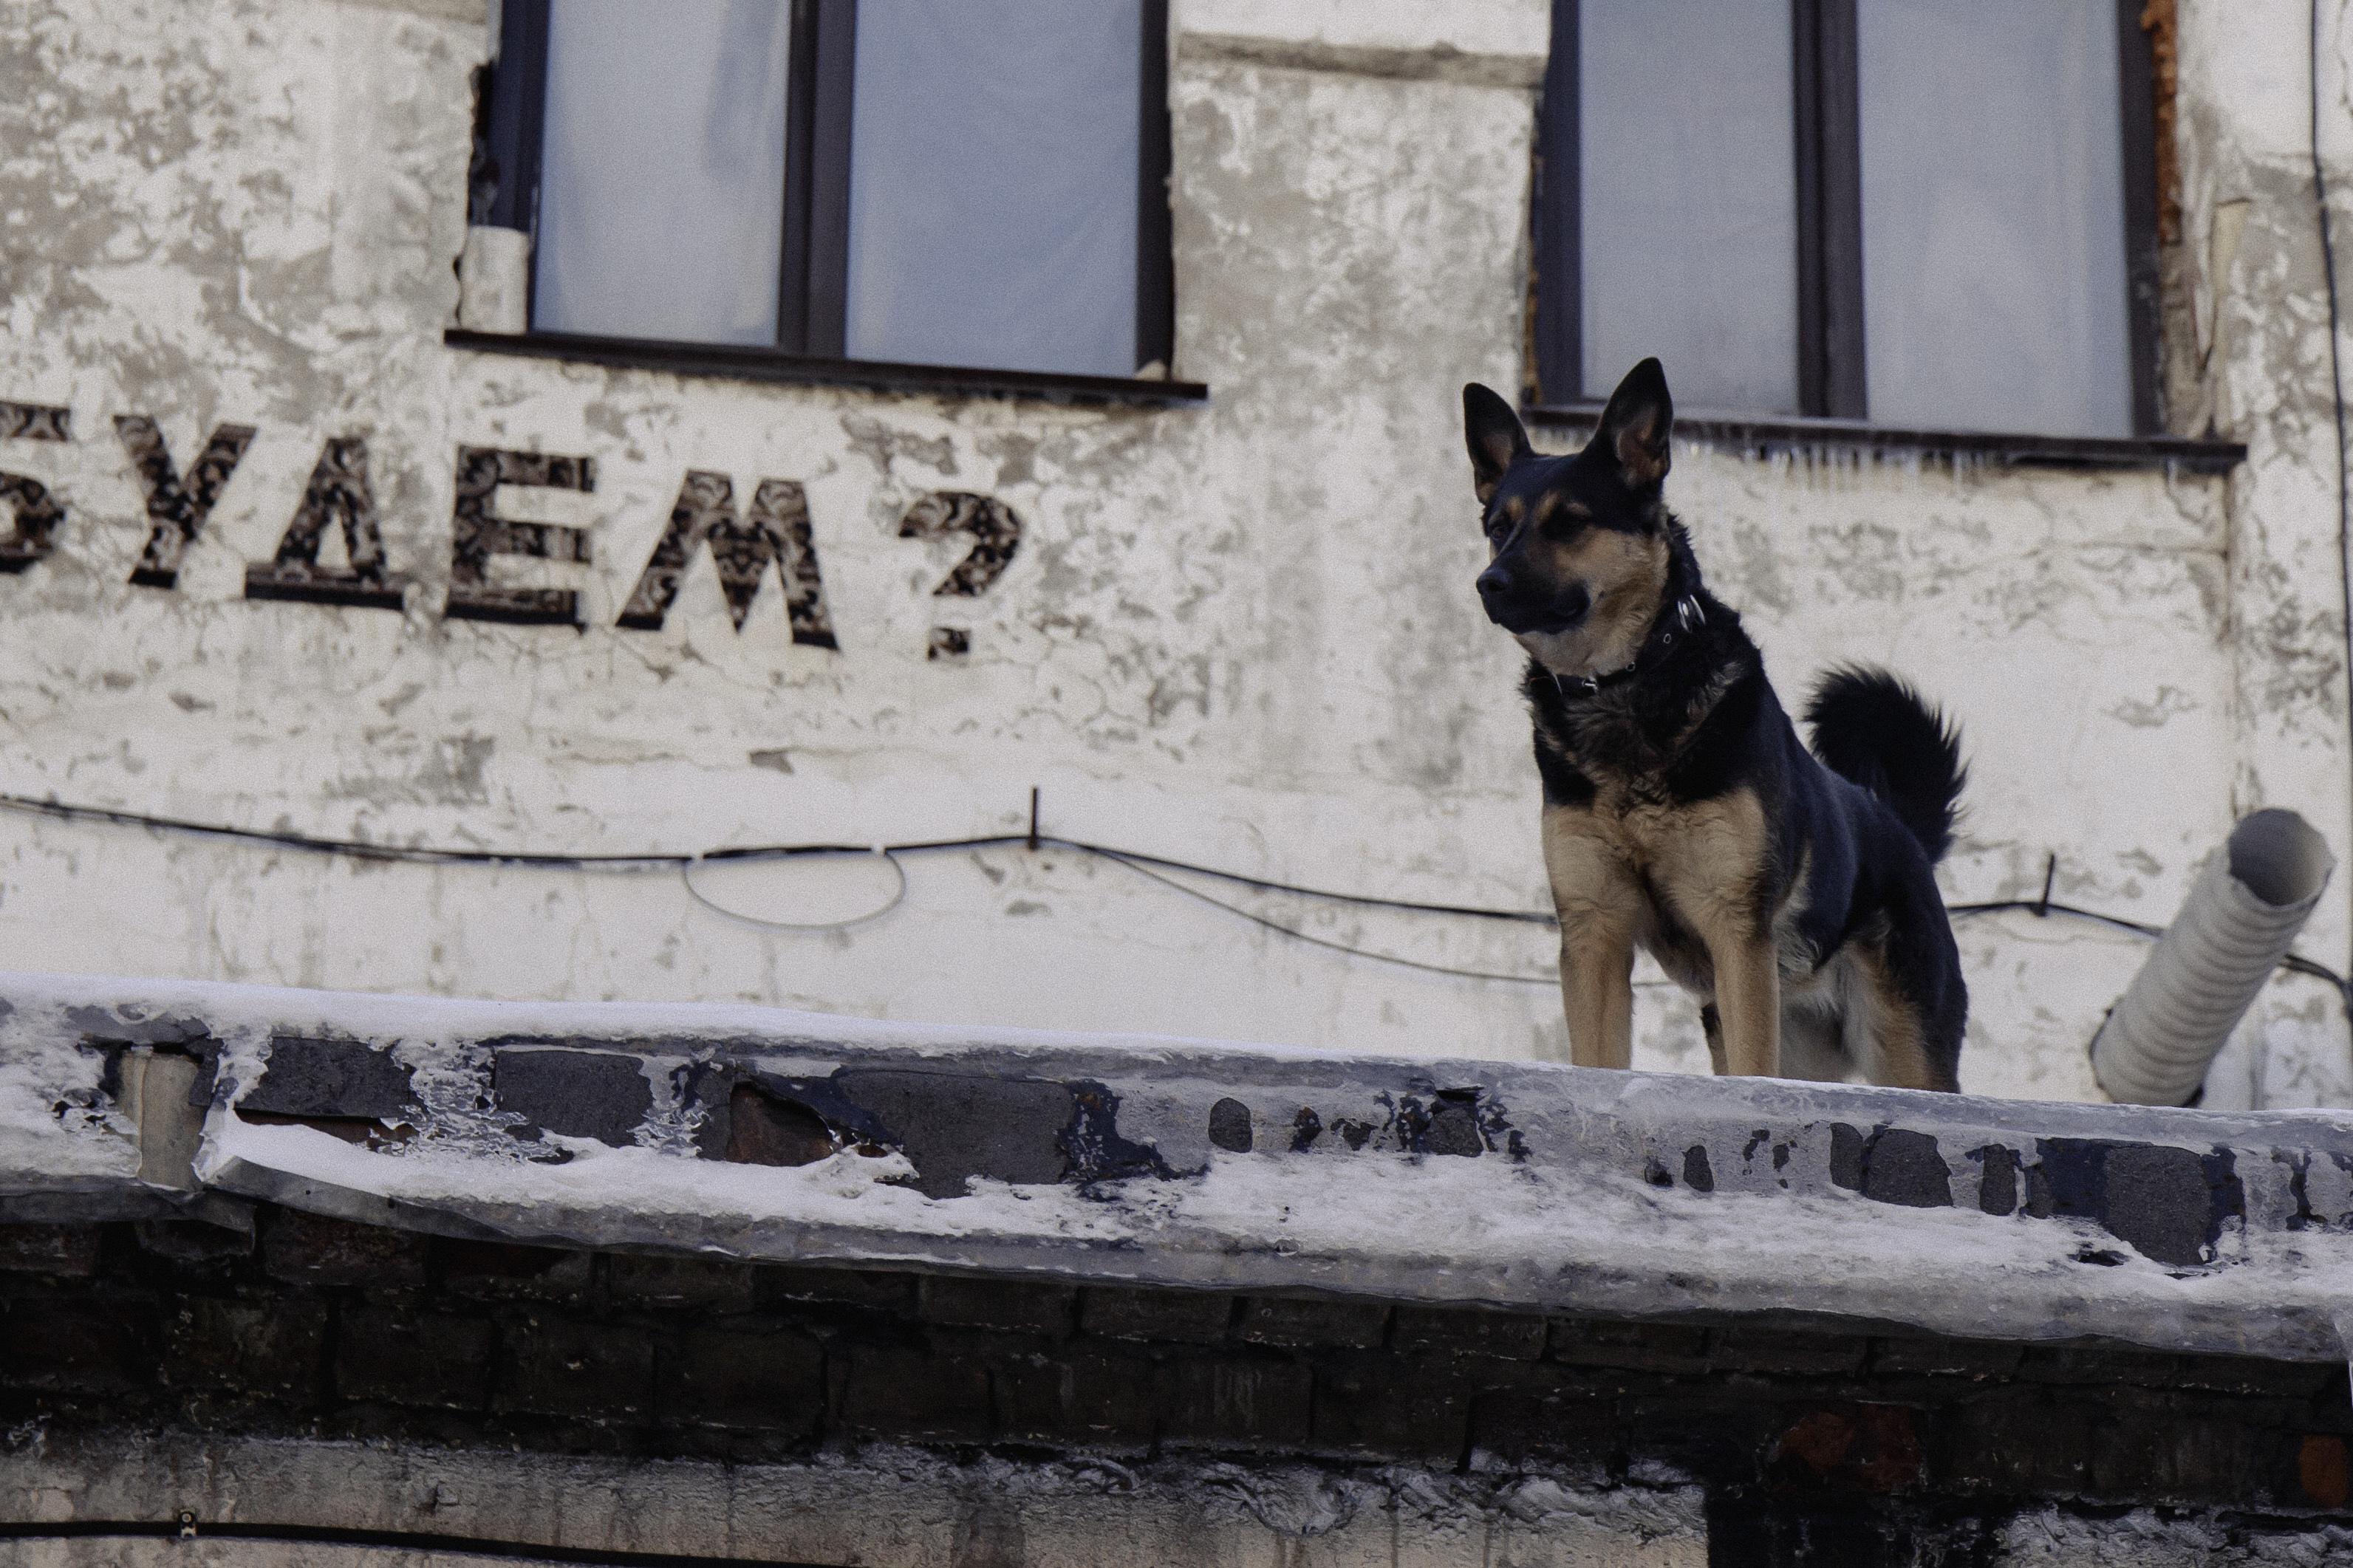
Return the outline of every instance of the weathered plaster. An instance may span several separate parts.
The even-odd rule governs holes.
[[[2200,416],[2250,444],[2250,460],[2231,479],[2227,519],[2233,813],[2282,804],[2301,811],[2335,844],[2353,838],[2353,751],[2347,734],[2345,593],[2325,284],[2312,172],[2309,6],[2266,0],[2247,7],[2183,6],[2181,13],[2185,255],[2193,266],[2196,316],[2206,324]],[[2215,1074],[2218,1103],[2343,1104],[2353,1099],[2353,1066],[2341,1007],[2306,989],[2274,985],[2252,1013]],[[2344,6],[2325,8],[2319,64],[2320,133],[2338,237],[2353,219],[2353,108],[2345,101]],[[2337,887],[2316,912],[2302,946],[2323,961],[2342,967],[2353,935],[2346,889]]]
[[[1549,7],[1180,4],[1173,79],[1178,374],[1212,386],[1206,407],[1109,408],[729,384],[448,351],[463,239],[472,84],[487,42],[473,7],[240,0],[188,7],[7,0],[0,68],[0,398],[70,407],[74,441],[0,443],[0,468],[37,479],[69,508],[51,555],[0,585],[0,788],[199,818],[407,841],[605,852],[808,838],[857,843],[1019,830],[1039,785],[1050,830],[1321,885],[1535,909],[1543,899],[1514,654],[1467,591],[1479,554],[1456,424],[1461,382],[1518,384],[1532,101]],[[2232,479],[1744,458],[1679,446],[1671,492],[1717,586],[1756,628],[1788,700],[1837,658],[1887,659],[1960,718],[1975,767],[1963,839],[1944,879],[1956,900],[2032,895],[2052,854],[2062,898],[2161,922],[2239,810],[2284,804],[2351,843],[2316,249],[2274,79],[2301,62],[2302,11],[2270,0],[2253,11],[2183,8],[2184,252],[2207,268],[2216,211],[2248,203],[2227,279],[2200,279],[2218,427],[2255,447]],[[1520,985],[1428,975],[1293,944],[1105,864],[1012,849],[910,862],[910,899],[886,921],[830,935],[763,933],[700,910],[670,877],[338,865],[130,831],[13,819],[0,852],[0,928],[22,964],[505,996],[753,999],[888,1016],[1538,1057],[1565,1048],[1546,933],[1219,893],[1325,938],[1536,982]],[[2084,1046],[2143,949],[2098,929],[2000,915],[1961,930],[1975,1005],[1963,1081],[1984,1092],[2091,1097]],[[740,510],[765,479],[801,485],[834,647],[795,635],[773,567],[736,627],[708,551],[692,552],[658,630],[616,626],[691,469],[727,476]],[[491,558],[489,584],[576,592],[582,630],[446,617],[460,447],[594,459],[594,492],[502,487],[495,515],[584,530],[581,559]],[[248,600],[247,565],[269,559],[329,439],[364,437],[387,563],[408,581],[404,612]],[[185,475],[223,424],[258,430],[165,590],[131,584],[152,524],[113,420],[144,415]],[[2338,1007],[2311,982],[2284,979],[2252,1019],[2274,1098],[2353,1099]],[[991,496],[1020,519],[1020,546],[976,596],[936,595],[973,536],[902,537],[909,509],[934,491]],[[744,910],[796,916],[814,868],[713,870],[698,887]],[[1689,1005],[1647,974],[1639,1060],[1701,1068]],[[2313,924],[2311,951],[2334,960],[2348,940],[2342,888]],[[970,651],[928,658],[944,628]]]
[[[119,1539],[83,1557],[65,1542],[28,1544],[29,1555],[0,1563],[323,1564],[344,1568],[440,1558],[206,1547],[202,1524],[227,1521],[510,1542],[539,1551],[643,1552],[696,1557],[935,1568],[979,1563],[1077,1568],[1131,1559],[1139,1542],[1153,1542],[1157,1561],[1200,1568],[1269,1563],[1541,1568],[1701,1568],[1709,1556],[1699,1491],[1661,1476],[1614,1484],[1606,1477],[1488,1468],[1462,1477],[1401,1466],[1361,1473],[1304,1465],[1260,1468],[1187,1459],[1131,1467],[1110,1459],[955,1458],[883,1445],[788,1466],[663,1463],[373,1444],[158,1437],[102,1452],[87,1444],[34,1444],[0,1489],[0,1518],[52,1523],[148,1517],[155,1498],[171,1496],[197,1513],[198,1539],[145,1556]]]

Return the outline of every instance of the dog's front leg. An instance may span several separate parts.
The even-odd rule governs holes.
[[[1780,1076],[1780,980],[1775,945],[1768,938],[1735,929],[1708,942],[1715,974],[1715,998],[1722,1044],[1717,1071],[1744,1076]]]
[[[1769,910],[1772,900],[1762,896],[1770,863],[1767,812],[1755,793],[1742,789],[1682,808],[1671,820],[1673,832],[1661,836],[1657,878],[1667,907],[1682,928],[1696,936],[1706,952],[1717,1026],[1710,1043],[1719,1072],[1746,1076],[1779,1076],[1780,979]]]
[[[1560,971],[1573,1065],[1624,1069],[1631,1065],[1632,997],[1630,978],[1634,944],[1630,926],[1607,920],[1574,919],[1563,912]]]
[[[1570,807],[1548,808],[1542,826],[1546,866],[1561,931],[1560,976],[1573,1064],[1624,1069],[1630,1066],[1632,1023],[1631,965],[1643,906],[1639,887],[1588,812]]]

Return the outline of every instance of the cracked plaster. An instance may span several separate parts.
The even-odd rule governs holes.
[[[1481,619],[1467,586],[1480,552],[1455,421],[1462,380],[1516,385],[1533,100],[1488,68],[1397,72],[1374,54],[1540,64],[1545,6],[1521,0],[1455,7],[1179,5],[1181,35],[1256,40],[1250,50],[1179,48],[1172,72],[1179,374],[1212,386],[1206,407],[1094,408],[728,383],[450,352],[480,6],[237,0],[190,6],[2,0],[0,193],[0,397],[72,407],[74,442],[0,444],[0,466],[37,478],[70,509],[53,555],[0,587],[0,788],[209,820],[383,839],[596,852],[1019,831],[1038,784],[1049,830],[1314,883],[1409,897],[1541,907],[1535,800],[1511,645]],[[2198,383],[2252,459],[2229,479],[1678,451],[1671,494],[1720,594],[1746,613],[1788,700],[1834,659],[1883,659],[1916,679],[1961,719],[1975,770],[1948,897],[2031,897],[2052,853],[2062,898],[2162,922],[2238,812],[2285,804],[2347,845],[2347,755],[2321,297],[2307,178],[2275,79],[2302,63],[2301,8],[2182,7],[2187,268],[2213,340]],[[1425,976],[1292,944],[1103,864],[1008,849],[911,862],[911,899],[888,921],[824,936],[768,935],[712,918],[669,877],[348,865],[90,826],[23,820],[0,843],[0,921],[16,963],[293,984],[539,997],[734,998],[901,1017],[1200,1034],[1510,1057],[1564,1053],[1546,933],[1239,896],[1324,938],[1540,981],[1525,986]],[[2084,1047],[2143,950],[2099,930],[2002,915],[1960,931],[1975,1001],[1964,1084],[1984,1093],[2094,1097]],[[704,552],[659,631],[613,627],[690,468],[803,484],[839,650],[794,644],[773,571],[737,630]],[[594,496],[508,489],[500,514],[587,529],[586,563],[494,560],[493,581],[578,590],[585,630],[445,620],[456,451],[462,444],[594,458]],[[245,600],[245,563],[269,557],[327,438],[364,434],[390,567],[413,578],[405,613]],[[111,422],[149,414],[184,471],[218,423],[259,429],[168,593],[128,584],[147,534],[143,495]],[[2231,1070],[2274,1097],[2353,1100],[2342,1018],[2310,982],[2281,980],[2249,1021]],[[981,596],[932,596],[971,541],[897,537],[909,504],[933,489],[992,494],[1023,520],[1021,549]],[[1638,1061],[1704,1068],[1690,1005],[1646,971]],[[2228,278],[2198,277],[2218,206],[2247,202]],[[2340,887],[2305,946],[2336,961],[2348,939]],[[2353,110],[2331,87],[2330,151],[2353,161]],[[935,619],[968,632],[968,655],[927,660]],[[776,867],[759,908],[790,907],[793,870]]]

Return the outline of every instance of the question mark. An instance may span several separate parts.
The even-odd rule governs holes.
[[[933,490],[909,505],[897,531],[900,538],[935,538],[960,532],[971,534],[976,542],[933,591],[933,596],[978,597],[1004,571],[1018,547],[1022,525],[1011,507],[997,499],[971,492]],[[927,658],[936,659],[964,656],[970,650],[970,634],[963,629],[935,626],[931,628]]]

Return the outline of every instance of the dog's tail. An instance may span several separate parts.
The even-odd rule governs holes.
[[[1885,803],[1935,863],[1942,858],[1952,844],[1959,795],[1967,777],[1957,731],[1939,710],[1891,672],[1858,667],[1834,668],[1820,683],[1805,712],[1814,752],[1821,763]]]

